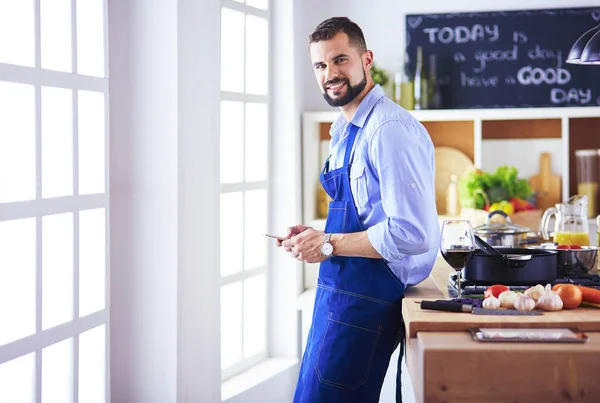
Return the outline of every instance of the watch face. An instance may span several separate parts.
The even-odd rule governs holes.
[[[333,246],[329,243],[323,243],[321,247],[321,251],[323,255],[328,256],[332,255],[333,251]]]

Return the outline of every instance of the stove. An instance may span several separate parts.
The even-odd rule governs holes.
[[[600,290],[600,275],[586,273],[576,274],[572,273],[568,276],[559,276],[551,285],[560,284],[572,284],[584,286]],[[464,280],[461,276],[461,287],[463,296],[476,295],[483,295],[484,291],[490,286],[484,285],[477,285],[469,281]],[[457,272],[449,276],[448,290],[449,296],[453,298],[458,296],[457,287],[457,275],[461,272]],[[512,286],[509,284],[505,284],[515,291],[524,291],[532,286]]]

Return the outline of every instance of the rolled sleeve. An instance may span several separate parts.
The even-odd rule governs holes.
[[[404,256],[422,254],[434,247],[435,241],[429,234],[428,229],[438,225],[437,211],[435,201],[435,168],[433,144],[428,134],[421,125],[402,121],[387,121],[374,132],[369,146],[370,160],[379,180],[382,207],[385,213],[385,219],[367,229],[367,235],[372,245],[386,261],[395,262],[402,260]]]

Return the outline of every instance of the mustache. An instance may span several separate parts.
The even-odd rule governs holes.
[[[323,87],[326,88],[332,85],[339,83],[345,83],[349,81],[346,79],[337,78],[326,82],[323,85]]]

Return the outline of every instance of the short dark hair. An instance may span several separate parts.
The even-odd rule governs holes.
[[[326,40],[330,40],[340,32],[344,33],[348,36],[350,44],[358,48],[362,52],[367,51],[366,42],[362,30],[358,25],[346,17],[332,17],[320,23],[316,28],[313,33],[309,35],[309,45],[318,42]]]

